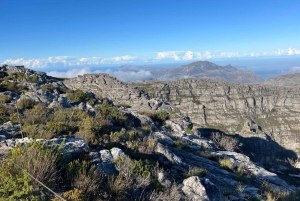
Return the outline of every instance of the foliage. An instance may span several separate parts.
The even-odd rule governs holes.
[[[19,175],[12,174],[11,172],[6,172],[6,168],[5,166],[0,168],[0,180],[1,178],[0,187],[0,200],[12,200],[10,201],[17,200],[32,200],[35,198],[32,194],[33,187],[34,186],[30,185],[31,180],[27,173],[25,171],[19,170],[20,171]]]
[[[83,200],[90,199],[94,197],[95,197],[97,192],[98,192],[102,179],[101,175],[99,174],[97,169],[95,165],[93,165],[89,162],[84,160],[83,161],[79,160],[76,160],[68,164],[67,173],[72,189],[77,189],[77,194],[82,194]]]
[[[1,91],[7,91],[18,92],[16,93],[23,91],[23,90],[27,90],[28,88],[22,84],[18,84],[15,82],[13,82],[5,81],[0,84]]]
[[[54,188],[56,183],[60,177],[59,172],[59,167],[62,166],[61,153],[60,148],[56,148],[52,146],[48,146],[42,143],[34,142],[22,146],[16,147],[11,150],[2,161],[2,164],[0,168],[0,175],[1,181],[6,181],[0,183],[0,190],[2,198],[10,199],[10,197],[15,198],[17,196],[20,198],[30,198],[33,192],[33,189],[37,188],[39,184],[28,177],[27,172],[31,174],[35,178],[44,183],[51,188]]]
[[[25,109],[29,109],[33,108],[36,103],[33,99],[29,98],[21,98],[23,99],[19,99],[17,103],[17,105],[18,109],[22,110]]]
[[[97,112],[98,110],[99,115],[106,119],[110,119],[109,118],[114,120],[115,125],[125,125],[127,118],[124,114],[120,112],[117,108],[110,104],[106,102],[103,103],[97,107],[96,108]]]
[[[208,172],[208,170],[204,168],[194,167],[189,167],[189,170],[186,176],[186,177],[197,176],[201,178],[202,177],[206,176],[206,175]]]
[[[116,169],[120,172],[116,177],[113,176],[108,178],[108,182],[107,187],[108,187],[108,191],[115,201],[117,198],[124,201],[126,195],[132,198],[129,200],[135,200],[140,197],[144,189],[150,184],[151,180],[151,174],[147,167],[140,161],[133,160],[128,157],[119,157],[115,162]]]
[[[30,75],[32,76],[28,76],[26,79],[28,82],[33,83],[38,83],[39,81],[39,80],[38,76],[34,75]]]
[[[52,84],[50,82],[49,84],[45,84],[40,87],[45,91],[52,93],[55,91],[53,90],[57,88]]]
[[[218,161],[221,167],[228,170],[232,171],[233,169],[233,165],[229,158],[225,158],[223,159],[219,159]]]
[[[223,150],[232,151],[236,150],[237,149],[241,146],[242,146],[242,143],[239,142],[239,140],[233,137],[230,137],[220,133],[216,132],[217,133],[213,133],[211,138],[215,143],[217,147]]]
[[[15,111],[15,109],[10,107],[6,107],[5,105],[0,105],[0,122],[5,122],[9,120],[11,113],[12,115]]]
[[[74,92],[67,92],[67,97],[70,101],[75,102],[86,102],[90,99],[91,99],[90,95],[88,94],[90,93],[84,92],[81,90],[78,89]]]
[[[1,94],[0,95],[0,104],[9,103],[11,101],[11,97],[7,95]]]
[[[185,129],[184,129],[186,134],[193,134],[194,133],[193,130],[186,127]]]

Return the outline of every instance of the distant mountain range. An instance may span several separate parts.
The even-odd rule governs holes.
[[[186,65],[182,65],[178,67],[165,68],[161,69],[157,68],[151,68],[151,66],[122,66],[118,69],[125,71],[126,70],[131,70],[135,71],[140,70],[145,70],[150,71],[152,75],[152,79],[155,79],[165,81],[176,80],[186,78],[207,78],[219,80],[222,80],[233,83],[263,83],[264,79],[250,70],[240,70],[230,65],[224,66],[220,66],[214,63],[206,61],[199,61]]]

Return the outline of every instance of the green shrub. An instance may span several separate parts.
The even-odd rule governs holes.
[[[30,75],[32,76],[28,76],[26,79],[28,82],[33,83],[38,83],[39,81],[39,80],[38,76],[34,75]]]
[[[230,159],[229,158],[225,158],[223,159],[219,159],[218,161],[221,167],[228,170],[233,171],[233,165]]]
[[[18,72],[14,72],[10,74],[9,77],[10,79],[17,80],[21,81],[26,78],[26,75],[24,73]]]
[[[35,104],[36,106],[36,103],[33,99],[29,98],[23,98],[21,99],[20,99],[17,101],[17,105],[18,109],[22,110],[25,109],[30,109],[34,107]]]
[[[9,103],[11,101],[11,97],[3,94],[0,94],[0,104],[7,103]]]
[[[77,102],[86,102],[91,98],[89,94],[90,93],[84,92],[81,90],[78,89],[74,92],[67,92],[67,97],[70,101]]]
[[[68,178],[71,183],[71,187],[74,189],[77,189],[82,192],[82,194],[85,199],[85,200],[90,199],[96,196],[97,191],[98,192],[101,182],[102,182],[101,175],[99,175],[98,171],[95,165],[92,165],[90,162],[86,161],[76,160],[68,164],[67,172]]]
[[[154,113],[154,118],[159,121],[164,121],[170,119],[170,114],[166,112],[162,111],[158,111]]]
[[[45,84],[40,87],[45,91],[52,93],[55,91],[53,90],[57,88],[52,84],[51,83],[49,84]]]
[[[193,130],[186,127],[185,129],[184,129],[186,134],[193,134],[194,133]]]
[[[6,156],[1,162],[0,173],[0,178],[2,182],[0,182],[0,194],[1,198],[8,200],[16,200],[25,199],[33,200],[33,189],[39,188],[39,184],[32,180],[28,177],[27,172],[37,179],[51,188],[54,189],[58,180],[60,179],[59,168],[63,166],[61,156],[61,149],[46,145],[42,143],[34,142],[25,145],[13,148]]]
[[[115,107],[114,106],[109,104],[105,102],[103,103],[97,107],[96,108],[97,112],[98,110],[99,115],[106,119],[110,118],[114,120],[116,125],[125,125],[126,123],[127,117],[122,113]]]
[[[190,168],[192,167],[189,167],[189,170],[186,176],[186,177],[197,176],[201,178],[202,177],[206,176],[207,172],[208,173],[207,169],[203,168],[195,167]]]

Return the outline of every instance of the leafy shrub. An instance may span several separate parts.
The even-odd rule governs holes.
[[[143,165],[141,161],[137,161],[129,158],[130,157],[119,157],[115,162],[115,164],[116,168],[119,172],[118,176],[114,177],[110,177],[108,180],[108,185],[109,191],[111,195],[117,197],[122,200],[123,197],[123,200],[125,195],[130,195],[131,197],[130,201],[131,200],[135,200],[140,197],[141,194],[146,187],[150,184],[151,180],[150,175],[151,177],[151,174],[147,167]]]
[[[69,180],[71,183],[71,187],[74,189],[78,189],[77,194],[82,194],[82,197],[84,197],[84,200],[90,199],[96,196],[97,191],[98,192],[100,185],[102,181],[102,178],[97,169],[96,166],[87,161],[76,160],[68,164],[67,173]],[[81,192],[83,193],[78,193]]]
[[[66,192],[63,194],[63,198],[69,201],[69,200],[72,201],[85,201],[86,199],[83,191],[75,188],[75,189],[70,190]],[[55,198],[50,201],[61,201],[61,199],[59,198]]]
[[[14,72],[10,74],[9,77],[11,79],[17,80],[21,81],[26,78],[26,75],[24,73],[20,72]]]
[[[232,171],[233,169],[233,165],[231,161],[229,160],[231,159],[225,158],[223,159],[219,159],[218,161],[221,167],[228,170]]]
[[[0,104],[7,103],[11,101],[11,97],[3,94],[0,94]]]
[[[13,148],[6,156],[1,162],[0,173],[0,180],[6,182],[0,182],[0,193],[1,197],[13,200],[17,198],[30,198],[33,192],[33,189],[35,189],[40,185],[28,177],[27,172],[37,179],[51,188],[54,188],[60,176],[59,173],[59,169],[62,165],[61,154],[61,149],[46,145],[42,143],[34,142],[25,145]]]
[[[18,84],[14,82],[5,81],[0,84],[1,90],[2,91],[6,91],[21,92],[22,90],[26,90],[29,89],[22,84]]]
[[[105,102],[103,103],[97,107],[96,108],[96,109],[101,116],[106,119],[110,118],[114,120],[116,125],[124,125],[126,123],[127,117],[122,113],[115,107],[114,106],[109,104]]]
[[[156,119],[159,121],[164,121],[170,119],[170,114],[166,112],[162,111],[158,111],[154,113],[155,120]]]
[[[38,83],[39,81],[39,80],[38,76],[34,75],[30,75],[32,76],[28,76],[26,79],[28,82],[33,83]]]
[[[186,176],[187,177],[196,176],[200,177],[200,178],[205,176],[208,172],[207,169],[203,168],[195,167],[189,167],[189,170]]]
[[[91,98],[89,94],[90,93],[84,92],[81,90],[78,89],[74,92],[67,92],[67,97],[70,101],[77,102],[86,102]]]
[[[193,134],[194,133],[193,130],[186,127],[184,130],[185,130],[186,134]]]
[[[37,104],[36,103],[33,99],[29,98],[21,98],[23,99],[19,99],[17,102],[17,105],[18,109],[22,110],[25,109],[29,109],[35,107],[33,106]]]
[[[40,87],[45,91],[52,93],[55,91],[53,90],[57,88],[52,84],[50,82],[49,84],[45,84]]]
[[[16,109],[15,108],[7,107],[4,105],[0,105],[0,122],[7,122],[10,118],[11,114],[13,114],[14,113]]]

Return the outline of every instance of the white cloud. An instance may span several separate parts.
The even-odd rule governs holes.
[[[193,58],[194,53],[192,51],[188,51],[184,54],[183,59],[184,60],[192,60]]]
[[[53,71],[47,72],[47,73],[49,76],[65,78],[73,78],[78,76],[79,75],[89,74],[96,73],[105,73],[117,78],[120,80],[127,82],[132,81],[138,81],[147,80],[153,77],[150,71],[141,70],[137,71],[126,71],[116,70],[116,71],[108,69],[103,71],[99,70],[95,71],[93,71],[88,67],[84,67],[86,68],[76,69],[71,69],[65,72]]]
[[[2,63],[12,65],[24,65],[25,67],[36,68],[41,68],[57,66],[82,66],[93,65],[112,64],[129,63],[136,59],[135,58],[135,57],[128,55],[123,55],[125,56],[120,56],[108,58],[94,57],[87,58],[83,57],[82,58],[78,58],[71,56],[58,56],[45,58],[37,59],[26,59],[22,58],[16,59],[8,59],[2,62]]]
[[[299,73],[300,73],[300,66],[295,66],[291,67],[288,71],[288,74]]]
[[[53,71],[48,72],[46,73],[50,76],[64,78],[71,78],[75,77],[79,75],[88,74],[92,73],[91,69],[87,67],[80,69],[71,69],[65,72]]]

